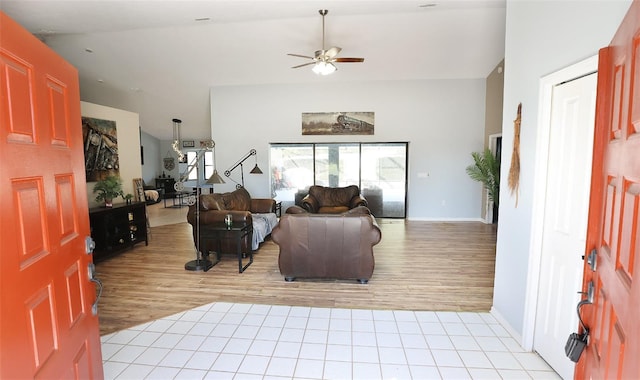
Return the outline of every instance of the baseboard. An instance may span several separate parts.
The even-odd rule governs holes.
[[[414,217],[407,217],[406,220],[413,221],[420,221],[441,222],[483,222],[485,221],[481,218],[446,218]]]
[[[522,348],[522,344],[523,340],[521,334],[516,331],[496,309],[492,306],[490,312],[490,313],[507,331],[518,343]]]

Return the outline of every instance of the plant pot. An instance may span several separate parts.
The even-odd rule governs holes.
[[[114,207],[113,206],[113,204],[112,199],[108,198],[106,199],[105,200],[105,207],[110,208]]]

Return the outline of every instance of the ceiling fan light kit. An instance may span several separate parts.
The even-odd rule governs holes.
[[[329,49],[325,49],[325,24],[324,19],[328,12],[328,10],[319,10],[319,12],[322,17],[322,49],[315,52],[313,57],[304,55],[288,53],[288,55],[301,58],[309,59],[312,61],[310,62],[294,66],[291,68],[296,68],[313,65],[312,70],[315,73],[319,75],[328,75],[336,71],[337,67],[333,64],[336,62],[349,63],[359,63],[364,62],[364,58],[338,58],[337,55],[342,49],[339,47],[330,47]]]
[[[313,66],[312,70],[315,74],[320,75],[328,75],[336,71],[337,67],[331,63],[330,62],[326,62],[320,61],[322,62],[318,62]]]

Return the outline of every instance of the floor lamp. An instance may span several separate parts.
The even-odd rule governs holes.
[[[201,253],[200,240],[200,207],[198,203],[198,199],[201,194],[200,167],[200,161],[207,151],[212,150],[214,155],[214,164],[215,166],[215,142],[211,140],[201,142],[201,147],[197,152],[192,162],[188,163],[187,169],[180,176],[180,180],[174,184],[175,191],[184,191],[184,183],[188,178],[190,173],[196,169],[196,196],[190,196],[188,202],[190,206],[196,205],[195,210],[196,221],[195,225],[196,237],[196,259],[190,261],[185,264],[185,270],[194,271],[207,271],[216,264],[209,260],[207,256]],[[214,171],[211,177],[205,182],[211,184],[221,184],[226,182],[219,176],[214,166]],[[173,147],[180,155],[185,155],[178,149],[180,141],[174,141]],[[176,123],[176,118],[173,122]]]
[[[243,163],[251,156],[256,156],[256,162],[254,168],[249,172],[252,174],[263,174],[257,163],[257,153],[255,149],[251,149],[248,153],[235,163],[231,168],[227,169],[224,173],[226,177],[228,177],[234,182],[236,182],[236,188],[244,187]],[[241,177],[241,183],[239,183],[230,178],[230,176],[232,171],[238,167],[240,165]]]

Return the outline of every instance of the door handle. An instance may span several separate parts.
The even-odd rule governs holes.
[[[97,295],[95,300],[93,304],[92,305],[92,313],[94,316],[98,314],[98,303],[102,293],[103,287],[103,283],[99,279],[95,277],[95,266],[91,261],[88,265],[88,277],[91,282],[98,285]]]
[[[592,304],[594,299],[594,291],[595,293],[594,285],[593,281],[589,281],[587,285],[587,291],[585,292],[577,292],[580,294],[587,297],[586,298],[586,299],[580,302],[584,302],[584,304]]]

